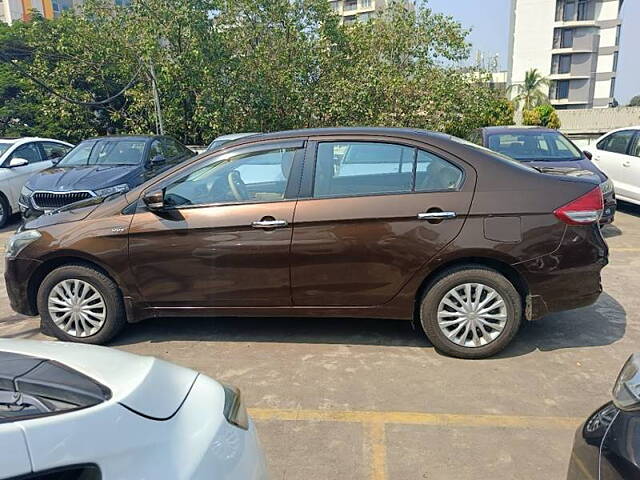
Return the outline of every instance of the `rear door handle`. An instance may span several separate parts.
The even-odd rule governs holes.
[[[259,228],[266,229],[286,227],[288,225],[287,221],[283,220],[261,220],[252,222],[252,228]]]
[[[458,215],[454,212],[448,211],[436,211],[438,212],[433,212],[419,213],[417,217],[421,220],[440,220],[453,219]]]

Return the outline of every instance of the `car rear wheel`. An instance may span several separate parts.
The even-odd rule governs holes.
[[[5,226],[9,219],[11,215],[11,208],[7,200],[4,195],[0,193],[0,228]]]
[[[448,355],[461,358],[485,358],[500,352],[511,342],[518,330],[522,317],[522,300],[516,289],[510,281],[497,271],[482,266],[468,265],[455,268],[444,272],[433,281],[427,290],[421,302],[420,319],[426,335],[437,350]]]
[[[43,330],[62,340],[82,343],[99,344],[106,343],[121,331],[126,323],[124,307],[118,287],[110,278],[93,268],[83,265],[73,265],[61,266],[47,275],[40,286],[37,297],[38,308],[43,324]]]

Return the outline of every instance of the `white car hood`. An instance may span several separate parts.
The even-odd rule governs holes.
[[[92,378],[110,389],[112,393],[112,400],[141,415],[158,420],[164,420],[173,416],[178,410],[187,396],[198,375],[195,371],[166,362],[153,357],[140,356],[105,347],[61,342],[44,342],[28,340],[20,340],[0,339],[0,350],[57,361]]]

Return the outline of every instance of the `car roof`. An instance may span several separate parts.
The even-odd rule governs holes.
[[[83,142],[87,141],[104,140],[135,140],[150,141],[155,139],[164,138],[171,138],[165,135],[108,135],[104,136],[91,137],[83,140]]]
[[[71,145],[71,143],[66,141],[57,139],[40,137],[20,137],[16,138],[0,138],[0,143],[6,143],[17,144],[30,142],[35,141],[50,141],[67,144]]]
[[[222,135],[215,138],[214,141],[223,140],[233,140],[241,138],[248,136],[259,135],[262,133],[260,132],[242,132],[238,133],[235,133]]]
[[[436,140],[451,140],[452,136],[442,133],[418,129],[391,127],[329,127],[327,128],[315,128],[290,130],[259,134],[243,138],[242,140],[250,141],[306,137],[320,136],[359,135],[366,135],[389,136],[430,138]],[[242,142],[233,142],[236,145]]]
[[[545,127],[537,126],[489,126],[487,127],[482,127],[481,130],[487,133],[495,134],[504,133],[531,132],[559,132],[556,130]]]

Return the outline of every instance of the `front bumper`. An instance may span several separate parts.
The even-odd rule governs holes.
[[[5,257],[5,271],[4,276],[6,288],[10,303],[11,308],[18,313],[29,316],[33,316],[37,315],[37,309],[34,301],[31,301],[29,288],[31,279],[33,275],[41,264],[39,261],[17,257],[13,258]]]

